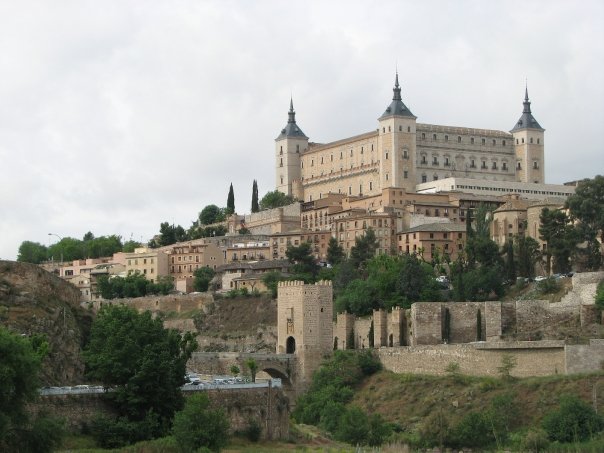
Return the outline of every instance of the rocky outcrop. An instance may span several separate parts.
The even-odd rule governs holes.
[[[80,307],[80,293],[77,288],[54,275],[33,264],[4,261],[0,261],[0,324],[12,331],[24,335],[43,334],[49,343],[49,353],[43,362],[41,378],[43,384],[50,385],[77,383],[82,383],[84,368],[81,352],[83,344],[89,333],[92,317],[90,313]]]

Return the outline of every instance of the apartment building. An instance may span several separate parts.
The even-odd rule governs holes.
[[[157,281],[158,277],[169,275],[168,260],[168,256],[165,251],[158,249],[151,249],[147,247],[141,247],[135,249],[134,253],[125,253],[124,256],[125,260],[126,274],[139,273],[145,276],[145,278],[153,282]]]
[[[466,240],[466,230],[465,225],[458,223],[434,223],[432,224],[424,224],[402,231],[397,234],[397,245],[398,253],[416,254],[426,261],[431,261],[437,254],[441,257],[446,255],[452,260],[456,259],[465,246]]]

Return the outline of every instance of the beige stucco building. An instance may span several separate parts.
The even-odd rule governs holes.
[[[464,248],[466,241],[466,229],[465,225],[458,223],[436,223],[422,225],[402,231],[397,235],[398,253],[417,254],[424,260],[430,262],[437,254],[441,257],[448,256],[452,262],[456,260],[459,254]]]
[[[276,139],[276,189],[305,201],[319,200],[330,193],[359,196],[380,194],[384,188],[397,187],[414,193],[417,184],[453,177],[538,184],[544,183],[544,130],[532,115],[527,90],[525,94],[522,114],[510,132],[417,123],[416,118],[403,102],[397,73],[394,86],[392,102],[378,119],[377,128],[371,131],[325,144],[312,143],[297,124],[292,101],[288,115],[288,122]]]
[[[155,282],[158,277],[169,275],[168,262],[168,256],[164,251],[157,249],[152,249],[145,247],[135,248],[134,253],[124,253],[125,260],[126,272],[128,274],[137,272],[145,276],[146,279]]]
[[[535,239],[539,244],[541,249],[544,249],[545,243],[540,237],[539,229],[541,224],[540,219],[541,212],[545,207],[551,210],[562,209],[564,204],[563,200],[557,199],[550,199],[535,201],[523,199],[514,194],[508,201],[493,212],[493,219],[491,223],[491,239],[501,247],[510,239],[518,235],[523,235]]]

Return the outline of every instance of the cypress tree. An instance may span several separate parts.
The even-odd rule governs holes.
[[[258,188],[256,179],[253,182],[252,194],[251,211],[252,213],[259,212],[259,211]]]
[[[227,200],[227,211],[231,214],[235,212],[235,203],[234,192],[232,183],[231,182]]]
[[[514,250],[513,239],[510,238],[506,243],[506,269],[507,279],[512,283],[516,283],[516,265],[514,257]]]

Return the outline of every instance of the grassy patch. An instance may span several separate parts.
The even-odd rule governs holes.
[[[510,381],[489,377],[451,376],[398,375],[388,371],[381,371],[365,380],[352,402],[371,413],[379,413],[389,422],[394,423],[402,433],[397,439],[402,441],[416,437],[418,430],[428,415],[441,410],[445,413],[451,426],[459,422],[467,413],[483,411],[497,396],[510,392],[514,393],[521,409],[520,422],[523,427],[539,426],[544,415],[558,407],[559,396],[563,394],[573,394],[588,402],[592,402],[592,392],[595,385],[600,396],[598,400],[598,413],[604,412],[604,372],[567,376],[563,375],[517,379]]]

